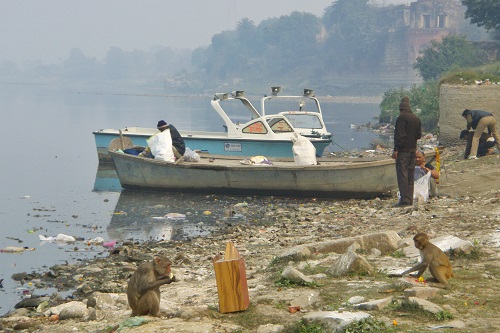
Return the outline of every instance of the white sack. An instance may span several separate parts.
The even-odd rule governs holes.
[[[316,154],[316,149],[309,139],[303,136],[299,135],[295,137],[297,138],[292,139],[293,143],[292,149],[295,163],[299,165],[317,165]]]
[[[150,148],[151,152],[155,159],[163,160],[163,161],[171,163],[175,163],[175,157],[172,148],[172,141],[169,128],[157,134],[156,134],[147,140],[148,145]]]

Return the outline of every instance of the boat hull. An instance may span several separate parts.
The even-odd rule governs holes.
[[[206,152],[216,155],[239,156],[256,156],[279,157],[293,157],[292,148],[293,144],[291,140],[275,140],[241,139],[228,137],[226,133],[200,132],[180,132],[184,140],[186,146],[193,150],[197,150]],[[96,144],[98,156],[100,162],[112,162],[108,154],[108,149],[112,140],[119,137],[119,131],[102,130],[93,132]],[[133,145],[147,147],[146,140],[158,131],[152,128],[149,132],[138,133],[122,132],[123,137],[131,138]],[[324,152],[325,148],[331,143],[331,139],[310,139],[316,149],[316,155],[321,156]]]
[[[202,158],[201,162],[193,163],[183,162],[174,165],[159,161],[111,151],[109,153],[113,159],[122,188],[146,190],[171,191],[187,191],[232,194],[246,194],[292,196],[311,196],[353,198],[366,198],[378,196],[389,192],[397,188],[394,160],[388,158],[363,162],[345,160],[341,161],[330,161],[320,160],[321,165],[311,166],[299,166],[292,162],[272,161],[274,165],[243,165],[236,159],[217,158],[212,162],[208,159]]]

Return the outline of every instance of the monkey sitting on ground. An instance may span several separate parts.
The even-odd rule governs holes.
[[[156,256],[153,261],[141,264],[128,281],[127,294],[128,302],[132,310],[131,316],[149,315],[159,317],[161,316],[160,307],[160,285],[169,284],[176,280],[171,271],[171,261],[167,258],[163,256]]]
[[[417,277],[421,276],[428,267],[432,275],[441,285],[434,285],[438,287],[449,288],[448,279],[453,276],[452,269],[449,259],[445,253],[438,247],[430,242],[427,234],[423,233],[418,233],[413,238],[415,247],[420,251],[421,260],[418,264],[402,273],[404,275],[418,270]]]

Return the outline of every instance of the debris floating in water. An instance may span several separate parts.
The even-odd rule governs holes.
[[[116,245],[116,240],[111,240],[113,241],[110,241],[102,243],[102,245],[103,247],[112,248]]]
[[[50,237],[46,237],[42,235],[39,235],[39,237],[40,241],[44,242],[48,242],[67,243],[72,243],[76,241],[75,237],[63,234],[59,234],[55,237],[51,236]]]
[[[9,246],[2,249],[0,249],[0,252],[7,253],[18,253],[26,251],[34,251],[35,249],[36,248],[23,247]]]
[[[177,213],[169,213],[165,215],[164,216],[152,217],[153,219],[158,220],[167,220],[165,219],[174,220],[182,220],[186,218],[186,216],[185,214]]]

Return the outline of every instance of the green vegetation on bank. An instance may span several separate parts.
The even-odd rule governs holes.
[[[450,72],[446,74],[441,77],[440,84],[453,84],[474,85],[478,81],[484,82],[488,80],[493,83],[496,82],[500,82],[500,62],[496,62],[492,64],[488,64],[480,66],[470,69],[466,69]]]
[[[486,51],[481,49],[476,48],[473,44],[467,41],[465,35],[452,35],[446,37],[440,42],[433,40],[428,48],[421,52],[421,56],[417,58],[416,62],[413,67],[418,70],[424,81],[436,80],[444,73],[458,69],[477,66],[488,62],[488,55]]]
[[[402,88],[389,90],[390,91],[385,92],[380,106],[381,114],[380,112],[379,123],[390,123],[394,124],[399,114],[399,103],[404,96],[409,96],[411,103],[412,111],[416,113],[419,117],[421,119],[423,130],[427,132],[435,132],[439,116],[439,87],[437,81],[432,81],[419,86],[415,85],[409,89]]]
[[[342,329],[334,331],[336,332],[345,333],[363,333],[367,332],[374,333],[389,333],[396,332],[396,328],[390,327],[386,324],[383,321],[371,318],[367,318],[359,321],[355,321]],[[317,323],[309,323],[301,319],[299,322],[295,324],[288,327],[286,331],[292,333],[325,333],[332,332],[332,329],[326,325],[322,325]]]

